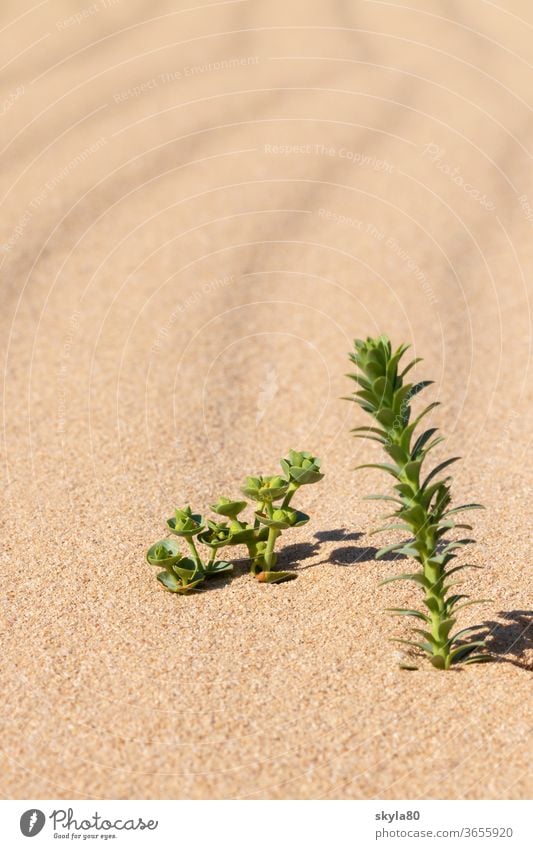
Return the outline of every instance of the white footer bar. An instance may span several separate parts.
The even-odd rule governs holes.
[[[1,844],[6,847],[59,847],[72,844],[123,849],[130,847],[197,849],[346,849],[388,848],[429,849],[466,848],[530,849],[533,845],[532,806],[529,802],[515,801],[197,801],[124,800],[84,801],[33,800],[17,801],[0,801],[0,828]]]

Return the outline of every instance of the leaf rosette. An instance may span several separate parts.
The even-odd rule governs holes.
[[[281,476],[272,476],[266,477],[261,476],[257,477],[247,477],[241,492],[259,503],[271,503],[282,498],[286,495],[289,486],[289,482]]]
[[[177,541],[172,539],[164,539],[155,543],[148,549],[146,557],[150,564],[164,568],[170,567],[179,561],[182,557]]]
[[[290,480],[300,485],[312,484],[321,480],[324,476],[320,471],[320,460],[306,451],[298,452],[291,449],[287,458],[281,459],[280,464],[285,475]]]
[[[209,527],[198,535],[198,541],[213,549],[217,549],[231,544],[233,532],[227,523],[219,523],[208,520],[207,525]]]
[[[289,509],[274,509],[271,516],[257,511],[255,515],[259,522],[265,526],[280,530],[284,530],[290,527],[298,527],[307,523],[310,517],[301,511]]]
[[[247,505],[247,501],[233,501],[225,497],[219,497],[216,503],[210,506],[210,508],[213,512],[231,519],[234,520],[244,510]]]
[[[176,508],[175,515],[167,520],[167,526],[172,533],[178,536],[187,537],[192,537],[202,532],[204,526],[201,515],[192,513],[190,506],[188,506],[183,509]]]

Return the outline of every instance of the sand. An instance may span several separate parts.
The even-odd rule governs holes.
[[[532,9],[527,2],[386,2],[139,2],[51,3],[5,0],[2,13],[2,232],[4,421],[1,788],[4,798],[527,798],[532,654],[526,627],[532,604],[529,539],[529,283],[533,267]],[[390,486],[380,472],[352,468],[378,456],[373,445],[354,440],[349,429],[365,422],[364,414],[345,400],[351,339],[380,331],[424,357],[416,376],[436,379],[426,398],[443,401],[431,418],[447,437],[434,459],[461,454],[455,477],[455,499],[482,501],[488,510],[473,515],[478,543],[469,556],[485,570],[468,574],[467,591],[494,601],[464,614],[463,623],[485,622],[497,663],[449,672],[401,672],[390,636],[406,636],[405,624],[386,618],[382,608],[419,600],[407,585],[378,586],[399,564],[375,561],[377,509],[360,499]],[[284,561],[299,578],[280,586],[259,586],[239,562],[234,576],[189,599],[163,592],[144,556],[177,503],[202,510],[220,494],[237,495],[245,473],[273,473],[289,446],[322,456],[325,479],[301,492],[299,505],[313,516],[310,525],[286,534]]]

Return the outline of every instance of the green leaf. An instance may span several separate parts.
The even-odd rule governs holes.
[[[385,376],[381,376],[374,381],[372,385],[372,390],[376,396],[381,397],[384,395],[386,389],[387,383]]]
[[[401,548],[405,543],[403,542],[398,542],[387,546],[377,551],[375,555],[375,559],[378,560],[387,554],[397,550]]]
[[[282,510],[275,510],[272,517],[257,511],[254,514],[255,518],[262,524],[278,530],[283,530],[290,527],[290,522],[288,514],[288,511]]]
[[[382,445],[386,445],[386,440],[380,437],[362,433],[356,433],[353,438],[359,438],[364,440],[368,440],[377,442]]]
[[[215,504],[210,505],[210,509],[214,512],[232,519],[236,519],[237,515],[247,506],[247,501],[233,501],[226,497],[220,497]]]
[[[401,345],[397,350],[390,358],[388,361],[386,369],[386,374],[389,381],[392,382],[392,380],[395,376],[397,379],[397,368],[400,360],[403,355],[409,346]],[[409,370],[407,368],[405,371]]]
[[[423,602],[428,608],[434,614],[438,613],[440,609],[438,601],[434,598],[430,597],[424,599]]]
[[[171,539],[162,539],[151,546],[148,550],[146,555],[148,562],[152,565],[160,566],[161,568],[165,568],[178,562],[182,557],[177,540]]]
[[[429,482],[438,474],[453,463],[461,459],[458,455],[457,457],[453,457],[439,464],[431,471],[422,484],[421,489],[424,490]]]
[[[409,645],[420,649],[426,653],[431,655],[433,651],[433,646],[429,643],[419,643],[415,641],[405,639],[395,638],[391,638],[391,642]]]
[[[486,509],[483,505],[475,503],[461,505],[460,506],[453,508],[445,513],[444,515],[447,516],[463,511],[474,509]]]
[[[375,409],[375,394],[370,390],[366,390],[362,389],[354,393],[356,398],[359,398],[366,402]]]
[[[171,591],[176,591],[182,584],[175,575],[165,570],[161,572],[156,576],[158,581],[163,584],[165,588]]]
[[[223,573],[228,572],[233,570],[233,563],[226,561],[216,561],[208,567],[207,566],[198,573],[206,577],[211,577],[216,576]]]
[[[411,616],[422,620],[429,624],[431,619],[423,613],[419,611],[410,609],[398,608],[385,608],[385,611],[395,615],[400,615]]]
[[[371,383],[364,375],[358,374],[354,374],[350,373],[345,375],[347,377],[353,380],[363,389],[370,390],[371,388]]]
[[[467,665],[471,664],[478,663],[494,662],[495,658],[493,656],[486,654],[481,655],[469,656],[466,660],[462,661],[462,665]]]
[[[480,599],[478,600],[474,600],[466,602],[458,607],[454,609],[454,614],[465,608],[473,605],[489,603],[493,602],[493,599]]]
[[[421,420],[430,412],[435,408],[440,405],[440,401],[434,401],[427,406],[415,419],[411,424],[410,427],[414,430]]]
[[[375,500],[390,501],[402,505],[402,500],[398,499],[391,496],[379,495],[371,495],[367,496],[363,496],[362,500]]]
[[[399,549],[397,553],[401,554],[409,558],[419,558],[419,553],[415,547],[409,546],[405,546]]]
[[[399,376],[399,377],[403,379],[408,372],[419,362],[421,362],[423,358],[421,357],[417,357],[411,361],[404,369]]]
[[[192,591],[203,581],[203,577],[199,577],[196,581],[190,582],[184,584],[176,579],[174,576],[167,572],[162,572],[157,575],[157,579],[165,588],[171,592],[181,594],[186,594]]]
[[[449,570],[445,571],[445,577],[449,576],[456,572],[460,571],[464,569],[482,569],[482,567],[478,565],[472,564],[461,564],[463,565],[456,566]]]
[[[445,440],[443,436],[438,436],[428,444],[422,452],[421,452],[424,457],[435,447],[439,444]]]
[[[382,407],[384,408],[379,409],[375,416],[379,423],[383,425],[388,428],[393,428],[395,420],[395,415],[393,411],[388,408]]]
[[[310,516],[302,511],[296,510],[289,510],[290,518],[290,527],[298,527],[302,526],[306,524],[310,521]]]
[[[419,382],[415,384],[409,389],[408,396],[409,402],[413,398],[424,389],[428,386],[432,385],[435,382],[432,380],[425,380]]]
[[[448,611],[451,612],[457,603],[464,598],[469,598],[469,596],[464,594],[454,594],[456,595],[449,596],[446,600],[445,604]]]
[[[382,580],[379,585],[382,586],[396,581],[403,580],[412,581],[421,585],[425,588],[430,589],[430,582],[425,576],[420,573],[405,573],[400,575],[395,576]]]
[[[457,662],[464,657],[468,656],[476,647],[485,647],[485,640],[480,641],[474,641],[470,643],[466,644],[454,649],[450,653],[451,663]]]
[[[456,621],[454,618],[449,618],[441,621],[438,627],[438,633],[440,642],[447,641],[449,637],[450,630],[454,625]]]
[[[437,432],[438,428],[434,427],[425,431],[418,437],[413,446],[411,453],[414,459],[433,434]]]
[[[420,499],[426,509],[428,509],[434,495],[440,491],[443,485],[443,481],[438,481],[426,489],[420,491]],[[437,512],[434,507],[432,510],[433,513]]]
[[[439,648],[440,644],[439,640],[435,639],[431,633],[422,629],[417,628],[413,628],[414,632],[419,634],[427,640],[427,643],[436,648]]]
[[[410,532],[410,527],[402,522],[398,524],[394,524],[380,527],[369,532],[369,536],[386,531],[399,530]]]
[[[415,524],[419,527],[423,527],[428,521],[428,517],[425,510],[420,505],[415,503],[410,507],[401,511],[400,514],[403,519]]]
[[[255,575],[258,582],[263,583],[273,583],[286,581],[295,579],[297,576],[294,572],[282,571],[262,571]]]
[[[408,458],[408,454],[398,445],[394,444],[388,444],[385,449],[385,450],[393,460],[397,463],[400,469],[406,462]]]
[[[357,428],[352,428],[350,432],[355,433],[359,432],[363,434],[368,433],[376,434],[386,439],[388,438],[388,434],[384,430],[373,427],[355,427]]]
[[[419,474],[421,465],[421,460],[416,460],[408,463],[404,466],[403,472],[408,481],[412,482],[413,484],[417,484],[419,478]]]
[[[171,567],[173,572],[181,578],[182,582],[189,583],[194,578],[198,571],[196,563],[190,558],[181,558],[178,562]]]
[[[366,468],[376,468],[389,473],[397,479],[399,474],[399,469],[389,464],[371,463],[373,464],[363,464],[355,467],[355,470],[358,470]]]
[[[464,636],[469,633],[477,632],[484,626],[480,625],[476,625],[474,626],[466,627],[455,633],[453,636],[449,637],[448,643],[451,645],[458,639]]]

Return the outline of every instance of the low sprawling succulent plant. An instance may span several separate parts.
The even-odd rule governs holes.
[[[204,579],[197,561],[183,556],[179,550],[178,541],[163,539],[151,546],[147,553],[147,559],[149,563],[163,569],[158,573],[157,578],[164,587],[169,591],[181,594],[187,594],[197,587]]]
[[[246,545],[249,554],[252,574],[262,583],[280,582],[296,577],[293,572],[275,570],[277,556],[274,549],[277,540],[284,530],[303,525],[309,521],[309,516],[289,506],[295,493],[301,486],[318,482],[324,476],[320,471],[320,461],[307,452],[297,452],[290,450],[288,459],[281,459],[281,465],[285,476],[247,477],[242,492],[255,503],[253,520],[249,522],[238,517],[248,505],[248,501],[234,501],[222,496],[209,508],[216,514],[225,518],[223,522],[205,519],[199,514],[194,514],[189,506],[175,511],[175,515],[167,520],[168,532],[185,540],[190,550],[190,557],[183,557],[175,539],[160,540],[148,549],[147,560],[163,569],[157,576],[165,588],[173,592],[185,594],[197,588],[206,578],[233,570],[232,562],[217,559],[219,550],[227,546]],[[208,559],[202,559],[194,539],[211,551]]]
[[[420,422],[439,402],[433,402],[411,419],[411,400],[433,381],[407,382],[404,377],[421,358],[415,358],[401,372],[398,365],[408,346],[403,345],[393,352],[388,337],[381,336],[375,339],[355,340],[355,349],[350,358],[357,368],[357,373],[349,375],[359,388],[349,397],[376,420],[378,427],[358,427],[354,429],[356,437],[372,439],[380,443],[392,462],[362,465],[357,468],[373,467],[381,469],[395,478],[394,495],[375,495],[366,497],[396,504],[393,512],[383,517],[394,521],[377,531],[400,530],[408,534],[408,538],[381,549],[375,556],[379,559],[392,552],[414,558],[420,565],[420,571],[398,575],[383,582],[403,580],[414,582],[424,590],[424,611],[399,608],[388,609],[392,613],[412,617],[421,621],[422,627],[414,630],[418,636],[415,640],[396,640],[415,647],[428,655],[434,667],[444,670],[457,663],[468,664],[490,660],[490,655],[484,652],[484,639],[475,638],[480,626],[462,629],[452,634],[459,611],[468,605],[485,602],[489,599],[472,601],[466,594],[456,592],[457,582],[453,576],[466,568],[480,568],[468,563],[452,566],[457,550],[475,541],[469,538],[446,540],[451,530],[458,529],[472,530],[470,525],[455,522],[455,516],[464,511],[482,508],[481,504],[466,504],[451,508],[451,477],[447,475],[439,479],[439,475],[459,458],[453,457],[440,463],[424,476],[421,471],[427,455],[444,438],[436,435],[437,429],[432,427],[415,436],[415,432]]]

